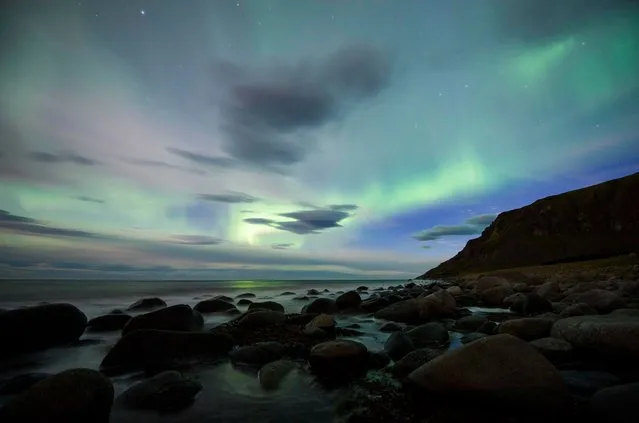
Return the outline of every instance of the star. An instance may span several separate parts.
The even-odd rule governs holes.
[[[465,84],[464,86],[465,88],[469,88],[469,84]]]
[[[438,96],[441,97],[443,96],[443,93],[439,92],[441,93],[438,93]]]
[[[141,9],[140,12],[140,13],[143,17],[146,13],[145,10]]]

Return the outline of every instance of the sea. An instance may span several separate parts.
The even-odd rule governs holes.
[[[360,286],[367,286],[369,290],[361,294],[364,299],[377,288],[403,284],[404,280],[355,280],[297,281],[281,280],[183,281],[12,280],[0,281],[0,309],[10,309],[44,303],[64,302],[74,304],[91,319],[117,309],[124,309],[142,297],[161,297],[168,305],[187,304],[193,306],[199,301],[218,295],[236,296],[243,293],[256,294],[254,301],[273,300],[283,305],[287,313],[298,313],[308,301],[293,300],[294,296],[303,296],[311,289],[317,289],[323,297],[336,298],[338,291],[353,290]],[[111,423],[195,423],[296,422],[323,423],[333,421],[335,406],[344,395],[342,390],[327,390],[319,386],[306,371],[294,372],[277,391],[265,391],[260,387],[256,372],[246,369],[236,368],[226,361],[185,370],[185,374],[199,381],[204,387],[191,407],[176,413],[162,414],[151,411],[128,410],[115,403],[112,410]],[[98,369],[102,359],[119,338],[119,332],[101,334],[85,333],[77,345],[53,348],[0,363],[0,381],[25,373],[45,373],[52,374],[71,368],[85,368]],[[357,324],[362,334],[352,339],[364,344],[371,350],[381,350],[389,334],[378,331],[380,322],[369,316],[335,316],[339,327]],[[117,395],[144,378],[141,374],[133,373],[111,378]],[[205,331],[229,320],[231,316],[213,314],[205,316]],[[11,398],[0,395],[0,406]],[[459,344],[459,340],[454,337],[451,345]],[[291,291],[296,295],[281,295]],[[243,312],[245,307],[237,306]]]

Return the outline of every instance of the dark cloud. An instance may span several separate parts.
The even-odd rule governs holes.
[[[333,210],[342,211],[354,211],[358,209],[358,206],[353,204],[337,204],[335,205],[330,205],[329,208]]]
[[[472,217],[465,220],[463,224],[455,225],[437,225],[423,231],[413,236],[414,239],[421,241],[434,241],[446,236],[463,235],[475,235],[479,234],[496,218],[496,214],[485,214]]]
[[[81,230],[51,226],[39,220],[23,216],[16,215],[4,210],[0,210],[0,230],[3,230],[22,234],[48,236],[96,239],[113,239],[110,237],[92,232]]]
[[[27,154],[27,158],[41,163],[54,164],[70,163],[85,166],[91,166],[99,164],[99,162],[95,160],[74,153],[64,152],[56,154],[45,152],[32,152]]]
[[[639,1],[634,0],[509,0],[496,3],[498,20],[505,35],[526,43],[544,42],[587,26],[596,20],[600,21],[612,12],[632,13],[639,10]]]
[[[253,203],[261,200],[257,198],[247,194],[236,192],[230,192],[225,194],[202,194],[198,195],[199,199],[207,201],[225,203],[233,204],[242,203]]]
[[[80,201],[92,203],[101,204],[105,203],[105,201],[103,200],[87,196],[77,196],[73,197],[73,198]]]
[[[220,244],[225,241],[219,238],[202,235],[175,235],[169,242],[178,244],[189,245],[216,245]]]
[[[302,161],[313,147],[311,131],[319,128],[328,123],[339,119],[349,106],[370,98],[379,93],[389,83],[391,71],[390,60],[380,52],[367,46],[355,46],[339,51],[322,61],[316,61],[294,66],[280,66],[269,72],[262,72],[255,77],[244,76],[241,81],[237,78],[231,83],[227,95],[220,106],[220,111],[224,121],[222,127],[227,136],[225,150],[230,156],[238,161],[261,168],[280,169]],[[221,159],[216,157],[197,158],[187,158],[216,163]]]
[[[281,250],[287,249],[295,245],[291,243],[279,243],[277,244],[272,244],[271,248]]]
[[[284,221],[261,218],[248,218],[243,220],[247,223],[270,226],[280,230],[286,231],[300,235],[312,234],[316,234],[323,230],[336,227],[341,227],[340,222],[351,215],[347,212],[329,209],[316,209],[312,210],[305,210],[279,214],[279,216],[288,218],[294,220]]]
[[[126,159],[125,161],[131,164],[139,166],[168,169],[177,170],[197,174],[206,174],[206,172],[200,169],[194,169],[162,161],[157,160],[145,159]]]
[[[169,147],[166,149],[171,153],[197,164],[222,168],[226,169],[236,167],[240,164],[235,160],[229,157],[213,156],[196,153],[177,148]]]

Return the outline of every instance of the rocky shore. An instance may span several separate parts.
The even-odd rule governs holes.
[[[639,396],[639,263],[626,266],[560,274],[507,272],[436,281],[417,281],[371,290],[363,286],[345,293],[308,291],[297,313],[289,313],[275,300],[259,301],[247,292],[234,298],[222,296],[203,300],[196,305],[167,305],[161,298],[144,298],[129,308],[88,320],[82,311],[70,304],[48,304],[0,312],[1,360],[78,341],[84,333],[117,332],[121,337],[105,354],[98,369],[69,369],[53,375],[26,373],[0,382],[0,394],[8,399],[0,410],[0,422],[115,422],[110,413],[117,408],[179,413],[193,405],[206,387],[182,371],[188,368],[191,372],[225,363],[252,370],[258,385],[269,392],[276,391],[291,373],[302,372],[325,390],[339,393],[335,406],[335,420],[350,422],[456,422],[490,419],[495,422],[586,421],[625,422],[636,421],[635,405]],[[382,349],[372,350],[359,340],[358,324],[339,325],[342,315],[374,323],[381,334],[389,334]],[[116,396],[112,378],[134,372],[145,374],[144,379]],[[230,321],[205,330],[203,315],[215,314],[231,315]]]

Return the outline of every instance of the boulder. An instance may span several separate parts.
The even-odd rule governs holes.
[[[160,366],[177,361],[202,357],[213,358],[226,354],[234,344],[234,340],[228,335],[220,333],[189,332],[142,329],[130,333],[120,338],[103,359],[100,368],[104,374],[116,374],[139,369],[143,369],[149,366]]]
[[[320,314],[313,318],[309,323],[305,325],[304,331],[310,334],[316,330],[321,330],[324,335],[330,334],[334,334],[335,330],[336,322],[333,316],[325,314]]]
[[[135,330],[144,329],[153,329],[175,331],[192,331],[201,329],[203,325],[203,321],[199,313],[187,305],[174,305],[133,317],[124,327],[122,331],[123,336]]]
[[[358,292],[354,291],[349,291],[337,297],[335,301],[337,308],[341,310],[346,309],[359,307],[362,301],[360,296]]]
[[[555,367],[542,355],[526,342],[508,334],[501,334],[477,340],[440,356],[421,366],[409,375],[409,379],[415,386],[433,394],[456,396],[457,400],[466,399],[524,410],[539,411],[544,409],[548,411],[563,410],[570,402],[564,382]]]
[[[323,298],[318,298],[302,308],[302,313],[311,314],[322,314],[320,313],[331,314],[336,313],[338,310],[335,301],[331,299]]]
[[[162,372],[152,377],[134,385],[121,394],[117,399],[125,408],[154,410],[163,412],[180,410],[192,404],[196,396],[202,389],[202,385],[198,382],[185,377],[177,371],[172,370]]]
[[[570,343],[561,339],[549,337],[541,338],[531,341],[530,344],[539,352],[551,361],[563,361],[569,359],[573,356],[574,349]]]
[[[462,336],[459,341],[463,344],[467,344],[476,340],[488,337],[489,335],[479,332],[472,332]]]
[[[639,398],[639,383],[630,383],[602,389],[597,392],[590,398],[589,403],[590,409],[595,418],[599,421],[610,423],[634,423],[637,419],[636,409]]]
[[[77,341],[83,333],[87,324],[87,318],[78,308],[70,304],[59,303],[61,304],[47,304],[10,310],[0,313],[0,337],[3,341],[3,345],[0,349],[0,357],[23,353],[71,343]]]
[[[478,330],[483,325],[488,321],[487,317],[480,315],[470,315],[461,318],[456,321],[454,325],[455,330],[469,331],[473,332]]]
[[[0,420],[4,423],[41,423],[50,422],[83,423],[89,422],[102,423],[108,423],[114,396],[113,386],[109,379],[94,370],[86,369],[70,369],[54,375],[39,382],[8,402],[0,411]]]
[[[391,360],[389,356],[383,351],[369,351],[368,356],[368,367],[371,369],[380,369],[385,368],[389,364]]]
[[[563,309],[560,314],[560,317],[564,318],[568,317],[588,315],[594,315],[598,314],[597,310],[591,306],[585,303],[578,303],[576,304],[570,305]]]
[[[281,292],[280,296],[294,296],[295,294],[296,293],[289,291],[287,291],[282,293]]]
[[[154,297],[148,298],[143,298],[135,302],[128,307],[127,310],[134,311],[150,310],[167,306],[166,302],[160,298]]]
[[[431,347],[443,346],[449,342],[449,333],[445,326],[436,322],[431,322],[416,327],[405,332],[416,348]]]
[[[259,370],[258,377],[259,383],[262,388],[266,390],[273,390],[278,388],[286,377],[288,375],[297,368],[297,364],[295,362],[288,360],[277,360],[266,364]]]
[[[310,289],[307,291],[307,295],[320,295],[320,292],[316,289]]]
[[[212,298],[215,299],[232,303],[234,302],[234,299],[228,296],[222,295],[218,295]]]
[[[489,335],[494,335],[497,331],[498,325],[496,322],[492,321],[488,321],[483,324],[477,329],[477,332]]]
[[[509,320],[499,324],[498,333],[503,334],[509,334],[527,341],[531,341],[536,339],[548,337],[550,334],[551,328],[553,324],[553,320],[542,318],[530,317],[532,318],[524,318]]]
[[[366,286],[360,286],[355,289],[359,292],[364,292],[369,290],[370,289]]]
[[[512,289],[510,282],[504,278],[491,276],[484,276],[475,281],[473,281],[474,289],[477,294],[481,294],[486,290],[498,287],[503,288]]]
[[[593,289],[577,296],[575,301],[578,303],[584,303],[589,305],[601,313],[608,313],[614,310],[625,306],[625,300],[617,294],[610,291],[599,289]]]
[[[292,300],[299,301],[308,301],[310,298],[307,296],[295,296],[297,297],[293,297]]]
[[[412,341],[405,333],[401,332],[395,332],[387,339],[384,345],[384,350],[392,360],[397,361],[399,360],[409,353],[416,349]]]
[[[511,311],[519,314],[528,315],[533,315],[553,311],[553,307],[550,301],[536,294],[515,294],[518,295],[509,306]]]
[[[505,298],[513,294],[513,290],[509,287],[501,286],[494,286],[496,287],[489,288],[481,292],[480,297],[481,300],[484,305],[490,307],[502,307],[505,305],[503,303]]]
[[[405,323],[416,323],[420,321],[420,301],[416,299],[410,299],[408,300],[400,301],[390,305],[378,311],[374,315],[376,318]]]
[[[441,350],[430,348],[420,348],[407,354],[395,363],[392,367],[391,372],[395,378],[402,379],[406,377],[415,370],[425,364],[442,354]]]
[[[586,398],[590,397],[599,390],[613,386],[619,385],[621,382],[617,377],[609,373],[600,371],[563,370],[560,373],[570,391],[575,395]]]
[[[535,293],[539,296],[550,301],[554,301],[558,300],[562,297],[558,281],[548,281],[539,286],[535,289]]]
[[[245,328],[253,328],[260,327],[269,326],[285,322],[288,319],[284,313],[278,311],[262,310],[257,311],[245,314],[238,322],[238,326]]]
[[[238,295],[234,298],[240,299],[245,298],[245,299],[250,298],[255,298],[256,296],[255,294],[251,293],[243,293]]]
[[[280,304],[276,302],[272,301],[266,301],[264,302],[254,302],[248,306],[248,310],[260,309],[267,310],[282,312],[282,314],[285,310],[284,307]]]
[[[455,316],[456,306],[457,306],[455,298],[451,294],[444,290],[440,290],[421,298],[419,302],[419,317],[424,320],[434,319]]]
[[[210,299],[204,300],[198,303],[194,306],[194,310],[200,313],[208,313],[227,312],[231,310],[236,309],[235,305],[225,301],[218,299],[214,299]]]
[[[14,395],[19,394],[39,382],[51,376],[51,374],[45,373],[28,373],[15,376],[9,379],[0,382],[0,395]]]
[[[244,298],[238,300],[237,305],[242,306],[250,305],[252,302],[251,300]]]
[[[639,319],[632,316],[597,315],[568,317],[557,321],[552,325],[551,335],[565,340],[572,344],[575,349],[594,351],[610,359],[618,358],[623,359],[630,359],[639,356]]]
[[[270,362],[281,359],[284,355],[285,350],[283,345],[278,342],[271,341],[269,342],[261,342],[251,345],[239,347],[231,351],[229,355],[231,360],[235,364],[239,364],[260,367]]]
[[[379,327],[379,331],[387,333],[390,332],[402,331],[402,327],[398,324],[394,322],[385,322]]]
[[[463,293],[462,289],[458,286],[451,286],[446,289],[447,292],[453,296],[455,296],[455,297],[463,294]]]
[[[390,306],[391,302],[388,298],[382,297],[371,297],[361,302],[360,307],[366,311],[371,312],[376,312],[384,308]]]
[[[368,366],[368,350],[364,345],[358,342],[349,340],[334,340],[321,343],[316,345],[311,349],[308,360],[312,371],[320,380],[343,381],[347,381],[353,377],[365,374]]]
[[[101,332],[116,331],[120,330],[128,323],[132,316],[125,314],[111,313],[105,315],[99,316],[88,321],[87,326],[87,331],[92,332]]]

